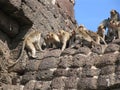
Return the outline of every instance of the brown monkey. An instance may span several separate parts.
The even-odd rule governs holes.
[[[110,23],[110,27],[112,28],[114,36],[119,38],[120,40],[120,21],[111,20]]]
[[[106,44],[105,40],[100,36],[96,33],[88,30],[86,29],[81,29],[77,28],[74,32],[75,32],[75,38],[77,38],[85,40],[91,43],[91,47],[92,47],[96,44],[100,44],[100,40],[101,40],[105,43],[103,44]],[[83,25],[82,28],[84,28]]]
[[[57,34],[53,32],[49,32],[44,39],[45,43],[47,48],[52,47],[53,48],[54,47],[58,47],[58,45],[60,42],[60,40]]]
[[[91,36],[88,35],[87,30],[82,30],[84,29],[75,28],[77,29],[73,31],[75,39],[75,41],[78,40],[76,41],[83,45],[83,41],[86,41],[90,43],[90,47],[93,47],[96,43]]]
[[[110,19],[112,20],[119,21],[120,19],[119,13],[115,10],[114,9],[110,11]]]
[[[102,40],[106,46],[106,44],[107,44],[104,39],[104,38],[99,35],[96,33],[89,30],[88,29],[87,34],[91,37],[92,37],[94,41],[98,44],[100,44],[100,40]]]
[[[97,32],[95,32],[105,40],[105,30],[106,32],[105,26],[101,24],[99,27],[98,25]]]
[[[37,31],[33,31],[31,32],[27,35],[24,37],[23,45],[22,48],[21,53],[18,59],[14,62],[13,62],[11,66],[8,67],[11,67],[17,63],[20,59],[22,57],[24,48],[27,48],[29,52],[29,55],[30,53],[32,58],[36,58],[36,49],[40,51],[44,51],[41,49],[40,42],[41,36],[41,32]]]
[[[57,34],[59,38],[61,43],[62,43],[62,51],[65,49],[68,42],[70,38],[70,33],[66,31],[62,30],[59,30],[58,34]]]
[[[87,28],[82,24],[80,24],[77,28],[77,29],[82,30],[87,30]]]

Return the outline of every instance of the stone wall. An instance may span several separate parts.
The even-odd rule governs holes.
[[[74,18],[74,12],[73,8],[74,4],[74,0],[0,0],[0,90],[119,90],[120,88],[120,40],[115,40],[107,45],[108,46],[102,45],[96,45],[93,49],[86,46],[83,47],[79,45],[75,45],[74,47],[65,49],[63,52],[58,49],[45,49],[44,52],[37,52],[37,59],[30,59],[27,54],[25,49],[21,60],[16,64],[12,67],[9,67],[9,61],[15,61],[18,56],[20,52],[21,46],[21,40],[25,34],[34,29],[34,28],[41,31],[44,34],[49,31],[53,31],[55,32],[60,29],[64,29],[70,31],[76,27],[76,22]]]

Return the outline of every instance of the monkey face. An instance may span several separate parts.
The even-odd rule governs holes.
[[[65,35],[65,31],[63,30],[59,30],[58,35],[60,37],[64,36]]]
[[[103,29],[106,28],[102,25],[101,25],[97,28],[99,29]]]
[[[111,10],[110,13],[112,15],[114,15],[118,12],[115,10]]]
[[[84,25],[80,25],[78,28],[78,29],[83,30],[84,29]]]

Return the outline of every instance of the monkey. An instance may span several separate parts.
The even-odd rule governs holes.
[[[83,46],[84,45],[83,42],[86,41],[90,43],[90,47],[92,47],[97,43],[93,40],[94,39],[87,34],[87,30],[79,29],[79,26],[74,30],[73,31],[75,39],[76,42],[77,40],[77,43],[81,44]],[[83,27],[82,26],[82,28],[83,28]]]
[[[111,20],[120,21],[120,17],[118,12],[117,11],[113,9],[113,10],[110,11],[110,18]]]
[[[105,35],[106,27],[102,24],[98,26],[97,31],[96,33],[100,36],[105,40]]]
[[[77,28],[77,29],[82,30],[87,30],[87,28],[82,24],[80,24]]]
[[[112,28],[114,36],[119,39],[120,39],[120,21],[112,20],[110,22],[110,27]]]
[[[113,26],[113,21],[115,21],[111,19],[108,24],[108,27],[107,36],[111,41],[116,39],[116,31],[114,27]]]
[[[36,58],[36,57],[35,53],[36,55],[36,50],[43,51],[40,45],[41,33],[41,32],[34,30],[36,31],[31,31],[29,34],[24,37],[24,39],[21,51],[20,55],[16,61],[12,63],[11,61],[12,65],[8,66],[11,67],[17,63],[20,59],[22,57],[24,48],[28,49],[29,53],[30,51],[29,55],[30,53],[32,58]]]
[[[115,21],[120,21],[120,17],[118,12],[117,11],[113,9],[113,10],[110,11],[110,16],[107,23],[108,30],[107,33],[107,37],[108,37],[110,41],[114,40],[118,37],[116,37],[116,31],[114,27],[113,29],[112,22]]]
[[[60,40],[57,34],[53,32],[48,32],[45,38],[44,39],[46,46],[46,48],[50,48],[49,47],[53,48],[54,47],[59,48]]]
[[[118,39],[120,39],[120,21],[115,21],[116,23],[115,24],[115,28],[117,31]]]
[[[114,40],[117,38],[117,32],[115,22],[116,22],[118,21],[114,20],[111,19],[108,24],[108,28],[107,37],[108,35],[109,39]]]
[[[82,39],[87,41],[91,43],[91,47],[92,47],[96,44],[100,44],[100,40],[102,40],[106,46],[106,44],[107,44],[103,38],[96,33],[86,29],[85,30],[83,26],[81,27],[84,29],[79,29],[79,27],[74,31],[75,33],[75,38]]]
[[[69,32],[63,30],[59,30],[57,34],[59,38],[61,43],[62,43],[62,49],[60,50],[64,51],[65,47],[66,49],[67,44],[69,41],[70,40],[70,36],[71,36]]]
[[[107,44],[104,39],[104,38],[99,35],[95,32],[93,32],[89,30],[87,31],[86,31],[89,36],[93,38],[94,41],[98,44],[100,44],[100,40],[102,40],[106,46]]]
[[[50,40],[50,37],[49,32],[44,38],[44,42],[43,43],[46,47],[47,48],[51,47],[51,43],[52,44]]]

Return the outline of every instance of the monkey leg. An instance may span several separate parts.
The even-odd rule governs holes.
[[[43,51],[41,47],[39,42],[36,43],[36,47],[39,51]]]
[[[120,39],[120,30],[118,30],[118,39]]]
[[[63,42],[62,51],[66,48],[67,41],[65,41]]]
[[[96,38],[96,43],[99,44],[100,44],[100,37],[98,35]]]
[[[36,50],[34,44],[29,42],[28,44],[27,42],[27,47],[29,48],[30,52],[32,58],[36,58]]]

